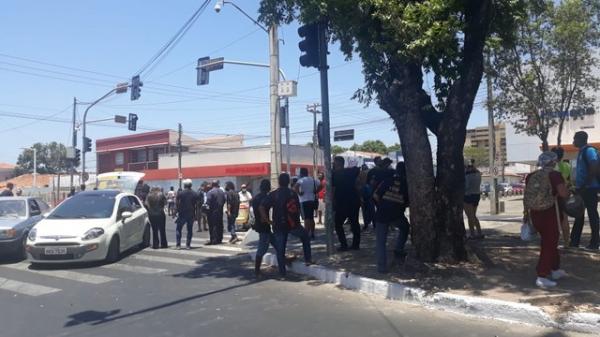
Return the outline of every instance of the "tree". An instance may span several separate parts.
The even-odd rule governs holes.
[[[387,148],[387,151],[388,153],[391,152],[401,151],[401,145],[399,143],[395,143]]]
[[[362,62],[365,86],[356,92],[355,98],[367,105],[374,100],[394,120],[406,163],[411,204],[412,238],[419,258],[426,262],[453,257],[457,260],[466,260],[462,204],[464,191],[464,169],[463,148],[466,136],[466,127],[483,74],[483,53],[486,42],[493,35],[501,39],[511,32],[515,19],[524,14],[522,10],[524,0],[404,0],[388,1],[376,0],[261,0],[261,21],[268,24],[294,21],[310,22],[322,18],[327,18],[331,39],[340,43],[341,49],[348,59],[358,54]],[[433,157],[428,134],[429,129],[437,138],[437,175],[434,175]],[[423,87],[424,72],[432,75],[435,89],[433,98]]]
[[[386,145],[380,140],[365,140],[361,145],[355,144],[353,144],[350,148],[350,150],[355,151],[359,151],[376,153],[381,154],[387,154],[388,151]]]
[[[30,149],[24,149],[22,153],[18,156],[17,164],[15,168],[15,175],[20,175],[33,172],[34,153],[31,149],[36,148],[37,172],[41,174],[55,174],[67,170],[69,164],[66,158],[66,147],[62,144],[55,142],[45,144],[39,143],[34,143]]]
[[[475,160],[475,165],[480,166],[489,167],[489,150],[481,147],[474,147],[470,146],[463,149],[463,154],[466,160],[471,160],[471,159]]]
[[[334,156],[338,155],[348,150],[347,148],[342,147],[338,145],[332,145],[331,150],[331,154]]]
[[[510,121],[518,132],[539,136],[544,151],[548,150],[548,136],[551,128],[558,127],[557,144],[561,144],[564,121],[568,117],[575,118],[595,112],[591,108],[593,100],[589,94],[598,89],[598,76],[593,73],[599,62],[594,55],[596,47],[600,46],[599,1],[564,0],[557,3],[553,0],[545,0],[540,2],[532,1],[527,4],[528,19],[520,22],[515,33],[515,44],[510,47],[498,43],[493,50],[493,75],[495,79],[495,87],[499,92],[495,105],[497,117]]]

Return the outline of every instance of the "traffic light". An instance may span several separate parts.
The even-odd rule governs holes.
[[[140,77],[141,76],[137,75],[132,77],[131,84],[131,101],[136,100],[140,98],[141,90],[142,85],[143,87],[143,82],[141,82]]]
[[[83,151],[86,152],[91,152],[92,146],[92,142],[90,138],[86,137],[84,137],[83,140]]]
[[[298,44],[300,51],[304,53],[299,59],[301,65],[305,67],[312,67],[319,68],[320,63],[319,60],[319,23],[310,23],[312,24],[307,24],[298,28],[298,33],[301,38],[304,38]]]
[[[138,118],[137,114],[130,113],[129,115],[128,122],[128,129],[131,131],[136,131],[137,127],[137,122]]]
[[[76,168],[80,166],[81,154],[81,150],[79,149],[75,149],[75,157],[73,159],[73,167]]]

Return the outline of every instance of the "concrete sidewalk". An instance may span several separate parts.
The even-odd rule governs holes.
[[[468,246],[470,262],[458,264],[424,264],[414,259],[414,252],[409,242],[407,248],[409,256],[403,265],[391,260],[390,274],[380,274],[376,272],[375,241],[373,229],[362,233],[361,250],[340,253],[327,258],[323,228],[318,228],[317,240],[313,241],[313,258],[318,264],[308,267],[299,261],[292,263],[291,271],[311,276],[319,280],[394,300],[416,303],[445,310],[490,318],[600,334],[600,254],[574,249],[561,249],[562,266],[569,274],[568,278],[561,280],[557,289],[543,290],[535,287],[535,267],[539,253],[539,242],[524,242],[519,239],[520,221],[481,221],[486,239],[479,241],[469,241]],[[290,238],[288,254],[302,255],[300,245],[295,238]],[[269,254],[263,262],[276,265],[275,257]],[[252,258],[254,251],[250,242]],[[393,231],[389,239],[395,236]]]

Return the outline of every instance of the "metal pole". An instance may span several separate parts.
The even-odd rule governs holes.
[[[326,27],[324,23],[319,23],[319,35],[320,49],[319,53],[320,59],[320,63],[321,97],[323,131],[323,145],[326,186],[325,203],[325,223],[327,242],[327,254],[330,255],[333,253],[333,208],[331,156],[330,131],[328,84],[327,46]]]
[[[317,152],[319,144],[318,145],[317,124],[317,119],[316,115],[321,112],[317,109],[319,105],[320,104],[314,104],[310,105],[307,105],[307,111],[313,114],[313,138],[312,142],[313,152],[313,175],[316,179],[317,176],[318,158]]]
[[[177,143],[178,149],[178,175],[179,189],[183,188],[182,187],[182,139],[181,141],[182,135],[182,125],[180,122],[178,125],[178,139]]]
[[[281,171],[281,129],[280,125],[278,88],[279,76],[279,42],[278,38],[277,25],[273,24],[269,29],[270,69],[270,103],[271,125],[271,163],[270,167],[271,175],[271,184],[275,189],[278,184],[278,177]]]
[[[33,186],[35,191],[37,192],[37,150],[34,146],[33,148]]]
[[[490,200],[490,214],[493,215],[498,214],[499,207],[497,185],[497,173],[495,160],[496,152],[496,142],[493,109],[493,100],[492,79],[489,73],[486,75],[487,95],[488,120],[489,164],[489,170],[491,179]],[[489,56],[487,58],[487,63],[488,69],[491,66]]]
[[[76,110],[77,100],[74,96],[73,105],[72,126],[72,145],[73,149],[75,149],[77,144],[77,140],[76,119]],[[70,180],[70,189],[72,189],[74,185],[74,172],[76,168],[74,166],[74,160],[71,161]]]
[[[287,171],[291,176],[291,159],[290,138],[290,128],[289,107],[289,100],[286,96],[285,101],[285,106],[286,122],[285,126],[286,140],[286,163]]]
[[[104,95],[95,101],[90,104],[86,109],[83,116],[82,131],[82,144],[84,144],[86,136],[86,125],[87,115],[90,109],[95,105],[116,91],[120,88],[118,87],[112,89]],[[86,171],[86,153],[84,148],[81,152],[82,160],[82,170],[81,168],[82,176],[81,183],[86,183],[84,182],[88,179],[84,179]]]

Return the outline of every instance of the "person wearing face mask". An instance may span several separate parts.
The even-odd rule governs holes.
[[[238,193],[240,202],[238,219],[242,219],[241,223],[244,228],[248,228],[248,224],[250,216],[250,208],[253,197],[250,191],[247,190],[247,185],[242,183],[240,192]]]

